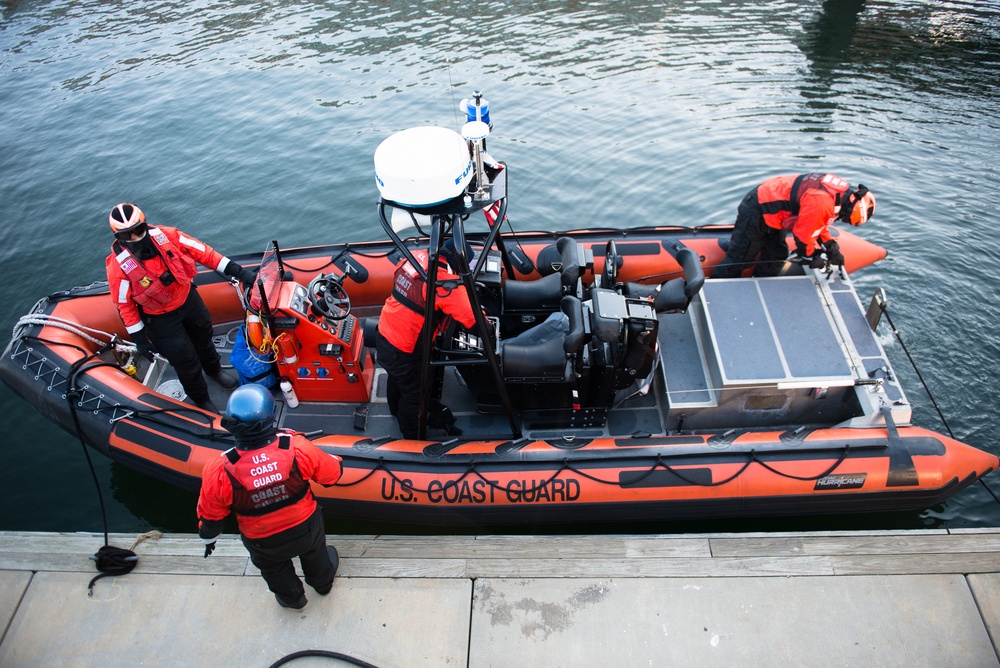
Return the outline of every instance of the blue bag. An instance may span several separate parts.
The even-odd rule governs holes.
[[[240,385],[253,384],[259,384],[270,389],[277,385],[277,378],[273,371],[274,355],[272,351],[266,355],[249,349],[245,335],[245,327],[241,326],[236,335],[233,349],[230,354],[230,362],[239,377]]]

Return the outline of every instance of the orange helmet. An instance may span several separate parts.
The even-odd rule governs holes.
[[[144,213],[135,205],[128,203],[122,203],[115,206],[111,211],[109,217],[109,223],[112,230],[116,236],[123,235],[128,236],[130,233],[138,231],[141,225],[145,225],[146,221]]]
[[[876,204],[874,195],[868,188],[859,183],[857,190],[849,196],[852,203],[850,210],[848,222],[852,225],[856,226],[861,225],[868,221],[874,213]]]

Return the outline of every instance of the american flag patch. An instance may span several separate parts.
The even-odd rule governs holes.
[[[128,257],[121,265],[122,270],[126,273],[130,273],[138,268],[138,265],[134,259]]]

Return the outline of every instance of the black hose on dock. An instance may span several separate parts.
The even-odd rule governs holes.
[[[313,656],[332,658],[341,660],[363,668],[378,668],[377,666],[351,656],[337,652],[326,650],[320,650],[310,649],[292,653],[283,657],[269,666],[269,668],[276,668],[298,658]]]

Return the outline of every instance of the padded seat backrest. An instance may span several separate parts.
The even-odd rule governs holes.
[[[564,339],[564,352],[568,355],[574,354],[583,348],[585,337],[585,327],[582,303],[579,298],[572,296],[565,296],[561,302],[561,309],[569,320],[569,330]]]
[[[560,273],[563,285],[567,287],[574,287],[577,281],[581,279],[583,272],[583,267],[581,264],[581,259],[580,250],[576,240],[570,237],[561,237],[556,241],[556,246],[560,253],[562,264]]]
[[[582,303],[578,298],[571,296],[562,297],[560,308],[567,318],[569,328],[563,334],[549,338],[539,342],[522,344],[511,341],[505,342],[502,346],[502,365],[505,379],[529,379],[565,380],[573,368],[569,362],[584,346],[585,330]],[[531,340],[531,330],[522,337],[526,340]]]
[[[657,313],[685,311],[693,298],[703,287],[705,280],[704,272],[698,255],[691,249],[682,247],[678,251],[676,257],[684,272],[684,277],[671,279],[658,286],[652,286],[635,283],[625,283],[625,293],[628,297],[637,298],[652,298],[654,303],[654,309]]]
[[[520,281],[508,280],[504,282],[503,306],[505,311],[510,310],[554,310],[559,307],[560,301],[563,296],[562,282],[559,274],[552,274],[536,280],[526,281]]]
[[[539,279],[524,281],[508,280],[504,282],[504,310],[521,311],[553,311],[560,307],[560,302],[563,294],[577,292],[579,282],[584,271],[581,250],[575,239],[568,237],[560,237],[555,244],[560,255],[559,272],[546,275]]]

